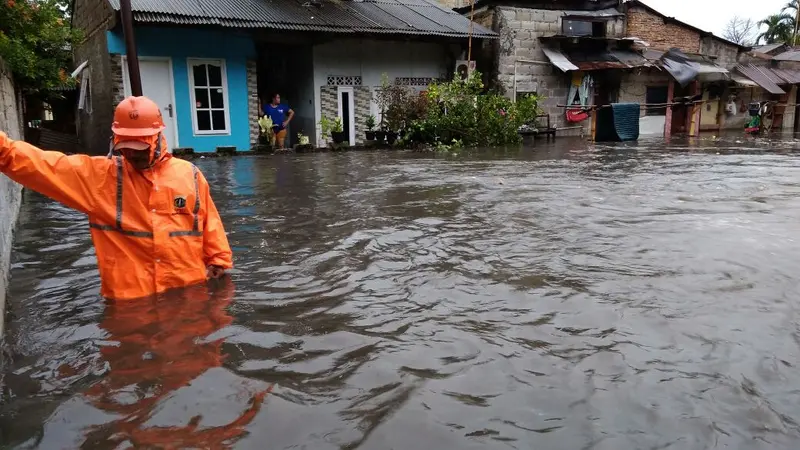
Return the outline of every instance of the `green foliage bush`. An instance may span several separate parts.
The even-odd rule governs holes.
[[[410,90],[398,86],[388,87],[392,94],[385,95],[382,107],[389,129],[403,129],[403,139],[405,144],[450,145],[455,142],[465,146],[483,146],[487,147],[516,145],[522,142],[518,130],[524,124],[534,122],[539,110],[539,98],[534,95],[525,96],[516,102],[498,93],[485,92],[480,75],[476,70],[465,80],[455,79],[449,82],[430,85],[425,96],[412,95]]]

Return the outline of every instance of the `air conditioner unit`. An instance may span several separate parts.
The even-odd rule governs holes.
[[[466,80],[469,76],[476,68],[476,61],[458,60],[455,67],[455,74],[457,79]]]

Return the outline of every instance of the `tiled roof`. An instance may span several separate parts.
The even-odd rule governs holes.
[[[441,7],[433,0],[317,0],[305,2],[298,0],[132,0],[132,8],[135,21],[143,23],[178,24],[183,25],[213,25],[238,28],[267,28],[283,30],[328,32],[467,37],[470,31],[470,21],[456,12]],[[479,24],[472,24],[472,36],[480,38],[496,38],[497,34]],[[108,0],[115,10],[119,10],[119,0]]]

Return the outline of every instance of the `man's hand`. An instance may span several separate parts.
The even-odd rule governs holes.
[[[289,122],[289,120],[285,120],[282,124],[283,128],[286,128],[288,126]]]
[[[218,279],[225,275],[225,269],[221,267],[212,265],[207,267],[207,279]]]

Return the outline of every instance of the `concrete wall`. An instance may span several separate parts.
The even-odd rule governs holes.
[[[113,25],[114,14],[106,0],[76,0],[73,25],[84,32],[84,41],[74,49],[74,57],[76,65],[88,61],[89,78],[88,99],[91,108],[77,113],[77,131],[80,144],[80,151],[91,154],[107,154],[111,133],[110,126],[113,116],[114,102],[111,64],[107,50],[106,28]]]
[[[646,103],[646,95],[647,87],[663,87],[668,86],[670,80],[670,76],[664,72],[656,69],[651,70],[643,69],[644,70],[628,73],[623,76],[620,84],[619,99],[620,103],[633,102],[642,104]],[[647,136],[664,135],[665,116],[661,115],[654,115],[643,107],[640,112],[640,135]]]
[[[719,39],[712,37],[706,37],[701,40],[701,53],[705,55],[716,57],[715,63],[727,69],[734,67],[737,63],[739,52],[739,47],[725,42]]]
[[[21,199],[21,187],[3,175],[0,175],[0,336],[2,334],[5,312],[5,306],[10,254],[12,246],[12,235],[18,212]],[[0,127],[11,139],[22,139],[23,133],[23,116],[18,95],[14,87],[10,72],[0,59]]]

